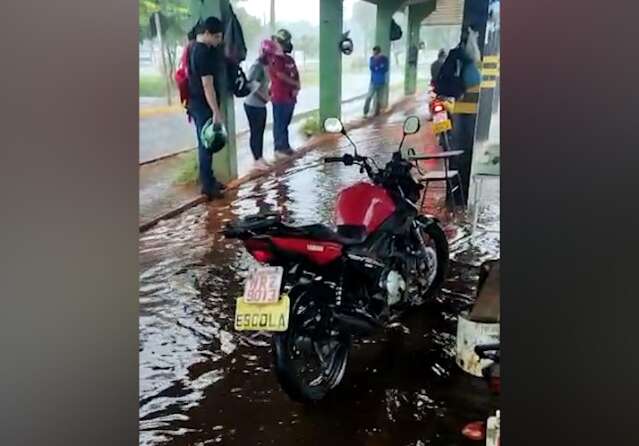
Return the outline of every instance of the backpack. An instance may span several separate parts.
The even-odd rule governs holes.
[[[394,19],[391,20],[390,35],[390,40],[392,41],[396,41],[401,39],[403,35],[403,33],[401,27],[396,23]]]
[[[238,65],[233,65],[229,64],[228,66],[229,74],[228,72],[229,79],[233,79],[232,88],[233,94],[237,97],[242,98],[248,96],[251,92],[251,90],[246,76],[242,68]]]
[[[189,95],[189,81],[188,79],[190,51],[193,43],[188,43],[184,49],[179,62],[178,66],[174,75],[174,79],[178,90],[181,104],[186,108],[187,106]]]
[[[466,89],[463,76],[465,65],[464,51],[460,46],[450,51],[439,71],[437,78],[434,83],[436,93],[441,96],[450,97],[457,99],[463,95]]]
[[[247,85],[245,74],[239,64],[246,59],[247,50],[241,25],[231,6],[229,4],[230,12],[224,35],[224,56],[226,60],[227,70],[228,88],[232,93],[238,97],[243,97],[249,94],[250,90]]]

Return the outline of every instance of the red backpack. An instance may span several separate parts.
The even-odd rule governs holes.
[[[188,74],[189,58],[190,50],[192,46],[191,41],[184,49],[177,69],[176,70],[174,77],[179,93],[181,103],[186,109],[189,96],[189,87]]]

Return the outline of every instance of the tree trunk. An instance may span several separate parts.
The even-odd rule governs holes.
[[[160,48],[163,75],[165,79],[167,99],[167,103],[169,106],[172,105],[172,97],[171,91],[170,78],[167,73],[167,67],[166,56],[165,52],[166,50],[164,42],[162,36],[162,31],[158,12],[154,16],[156,26],[156,30]]]

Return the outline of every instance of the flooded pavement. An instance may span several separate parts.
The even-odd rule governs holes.
[[[455,240],[448,277],[440,295],[423,307],[415,310],[404,322],[405,327],[365,341],[355,342],[343,382],[328,400],[309,408],[293,402],[281,391],[271,368],[270,335],[262,333],[241,334],[233,330],[234,300],[242,293],[243,279],[254,261],[237,241],[226,241],[218,231],[226,221],[261,211],[281,212],[295,224],[329,223],[338,189],[364,177],[357,168],[321,163],[322,156],[336,156],[350,149],[343,137],[323,149],[308,154],[286,170],[243,185],[223,202],[196,207],[176,218],[162,223],[140,236],[140,445],[327,445],[452,445],[473,444],[460,435],[464,423],[485,418],[489,410],[496,408],[497,400],[488,391],[483,381],[463,373],[454,363],[456,315],[473,303],[479,263],[483,260],[500,256],[498,237],[488,235],[471,244],[463,236],[469,227],[460,217],[447,222],[447,232]],[[408,109],[349,133],[361,152],[385,162],[400,141],[402,120],[414,110]],[[406,142],[418,151],[428,150],[433,140],[422,132]],[[442,194],[435,194],[427,199],[427,206],[436,210]],[[498,208],[489,208],[483,220],[498,220]]]

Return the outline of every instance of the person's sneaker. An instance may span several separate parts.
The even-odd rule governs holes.
[[[207,201],[212,201],[212,200],[224,198],[224,194],[222,190],[218,187],[215,187],[212,191],[208,192],[203,192],[207,199]]]
[[[274,151],[275,156],[276,160],[283,160],[287,159],[294,154],[293,150],[289,148],[285,149],[282,149]]]
[[[215,187],[219,189],[221,191],[223,191],[227,189],[227,186],[224,184],[216,180]]]
[[[263,159],[261,158],[257,160],[254,163],[252,170],[254,172],[262,172],[267,171],[271,166]]]

